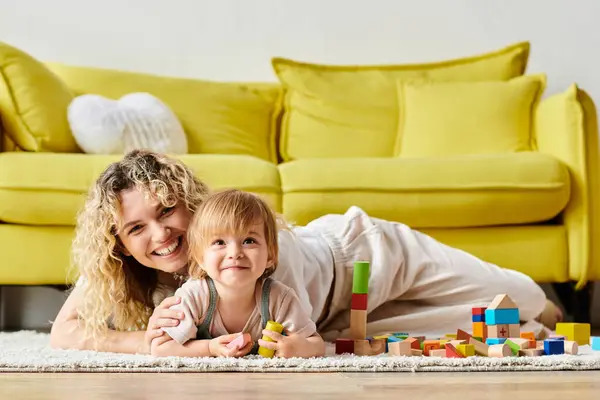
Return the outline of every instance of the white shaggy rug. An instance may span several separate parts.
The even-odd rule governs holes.
[[[258,356],[250,356],[240,359],[208,358],[180,358],[176,357],[156,358],[150,356],[106,353],[101,353],[90,351],[56,350],[49,348],[49,334],[28,331],[0,333],[0,372],[377,372],[423,372],[428,371],[445,372],[468,371],[530,371],[553,370],[600,370],[600,351],[593,352],[589,346],[580,346],[578,355],[568,355],[533,357],[511,357],[502,359],[482,357],[472,357],[461,359],[454,359],[427,357],[402,357],[383,355],[368,357],[334,355],[316,359],[265,359]]]

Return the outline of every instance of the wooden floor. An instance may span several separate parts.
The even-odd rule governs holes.
[[[284,400],[307,399],[368,399],[372,400],[406,398],[410,399],[479,400],[511,399],[544,400],[574,398],[578,400],[598,399],[600,392],[600,371],[579,372],[469,373],[232,373],[195,374],[189,373],[114,373],[110,374],[92,373],[0,374],[0,399],[16,400],[39,399],[76,399],[81,400],[112,399],[124,400],[129,399],[164,400],[170,398],[181,400],[194,399],[226,399],[231,400],[256,398],[262,400],[273,399]]]

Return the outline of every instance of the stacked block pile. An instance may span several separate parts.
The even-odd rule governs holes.
[[[405,332],[390,333],[373,337],[366,337],[369,270],[369,262],[359,261],[354,263],[353,291],[350,315],[350,338],[336,339],[336,354],[348,353],[363,356],[376,355],[386,353],[393,356],[420,356],[458,358],[478,356],[502,358],[525,356],[532,357],[561,354],[578,354],[578,346],[591,344],[592,350],[600,350],[600,337],[590,337],[590,325],[581,323],[557,323],[556,335],[544,340],[536,340],[533,332],[521,332],[519,308],[507,294],[498,294],[487,307],[472,307],[472,333],[458,329],[456,333],[451,333],[439,338],[428,339],[422,336],[413,336]]]

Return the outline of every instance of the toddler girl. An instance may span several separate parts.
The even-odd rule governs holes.
[[[207,356],[242,357],[249,353],[256,353],[259,346],[273,350],[278,357],[312,357],[325,355],[325,343],[317,333],[316,325],[302,305],[293,289],[269,277],[276,268],[278,260],[278,220],[267,204],[259,196],[238,190],[227,190],[211,195],[197,210],[188,228],[188,240],[190,256],[190,279],[174,293],[182,300],[171,309],[183,312],[184,317],[177,326],[161,328],[167,333],[151,342],[151,354],[157,356],[176,356],[199,357]],[[238,345],[226,346],[241,333],[249,333],[252,340],[242,348]],[[284,326],[284,335],[265,329],[268,320],[274,320]],[[272,342],[259,339],[264,335],[270,338]]]

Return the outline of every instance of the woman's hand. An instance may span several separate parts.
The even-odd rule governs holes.
[[[147,328],[144,337],[143,349],[142,354],[150,354],[150,347],[153,340],[160,337],[166,333],[160,328],[177,326],[184,317],[183,311],[169,309],[174,305],[179,304],[181,300],[179,297],[172,296],[165,299],[155,308],[153,313],[149,320]]]
[[[237,345],[231,348],[228,348],[227,345],[241,334],[237,333],[238,334],[223,335],[218,337],[211,340],[209,344],[209,349],[211,356],[216,357],[243,357],[248,354],[251,350],[253,345],[253,341],[249,341],[244,347],[240,349]]]

